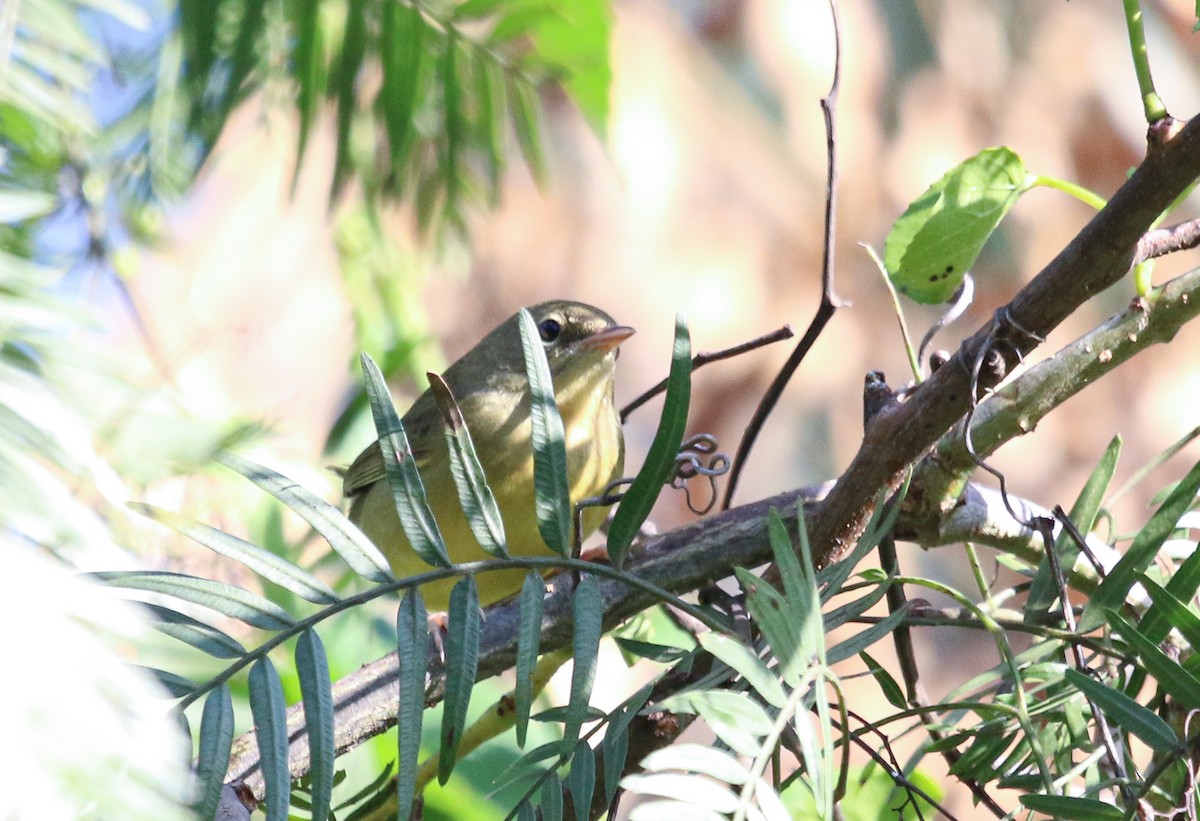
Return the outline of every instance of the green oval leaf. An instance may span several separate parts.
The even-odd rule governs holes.
[[[885,242],[884,264],[898,291],[923,304],[944,303],[950,299],[977,258],[984,245],[1013,204],[1032,184],[1019,155],[1006,147],[994,147],[983,151],[952,169],[913,202],[893,226]]]

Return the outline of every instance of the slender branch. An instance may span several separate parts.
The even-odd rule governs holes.
[[[692,370],[694,371],[710,363],[734,357],[780,341],[792,338],[794,333],[790,325],[785,325],[777,330],[740,344],[714,352],[701,352],[692,358]],[[630,402],[619,412],[622,425],[631,413],[659,394],[666,390],[668,380],[664,378],[659,383]]]
[[[843,304],[834,291],[834,245],[836,234],[837,173],[836,109],[840,78],[841,53],[840,26],[836,0],[830,0],[834,39],[834,65],[830,91],[821,101],[827,137],[827,176],[822,274],[822,300],[813,319],[798,345],[766,391],[744,432],[733,461],[722,505],[722,511],[730,508],[742,471],[761,429],[780,398],[784,389],[836,310]]]
[[[980,404],[972,423],[972,438],[977,454],[985,457],[995,452],[1005,442],[1034,430],[1041,419],[1068,398],[1103,377],[1136,354],[1153,345],[1171,341],[1180,328],[1200,314],[1200,269],[1195,269],[1167,282],[1157,291],[1152,303],[1136,298],[1121,312],[1005,385]],[[961,420],[940,438],[932,452],[921,460],[914,473],[913,483],[925,491],[920,498],[909,495],[905,505],[953,506],[975,465],[964,447]],[[948,534],[911,534],[925,546],[939,541]],[[929,521],[929,517],[916,513],[917,521]]]
[[[1139,242],[1135,256],[1135,264],[1165,255],[1194,248],[1200,245],[1200,219],[1194,219],[1170,227],[1151,230],[1144,235]]]

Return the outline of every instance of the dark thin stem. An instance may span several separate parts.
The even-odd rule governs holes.
[[[785,387],[837,308],[843,304],[834,291],[834,241],[836,233],[837,165],[836,107],[840,80],[841,49],[840,44],[840,26],[836,0],[830,0],[835,49],[833,75],[829,93],[821,100],[827,139],[827,182],[825,204],[825,226],[822,271],[822,300],[813,319],[801,340],[762,398],[744,432],[734,459],[721,510],[729,509],[742,471],[751,450],[765,422],[777,403]]]
[[[1134,806],[1134,797],[1127,781],[1127,774],[1124,757],[1117,745],[1110,725],[1104,713],[1092,699],[1086,698],[1097,723],[1097,728],[1117,779],[1126,807]],[[1070,602],[1064,570],[1059,562],[1052,533],[1053,520],[1042,520],[1039,516],[1038,529],[1045,545],[1045,551],[1056,581],[1065,626],[1073,633],[1076,629],[1076,623]],[[1084,538],[1068,515],[1061,506],[1056,505],[1053,511],[1054,515],[1062,525],[1065,532],[1082,550],[1086,549]],[[1069,647],[1077,670],[1084,675],[1092,675],[1092,671],[1087,664],[1082,648],[1078,643],[1070,642]]]
[[[716,352],[701,352],[692,359],[692,371],[712,362],[728,359],[786,339],[792,338],[794,333],[790,325],[785,325],[777,330],[754,339]],[[620,412],[620,420],[622,425],[631,413],[656,396],[666,390],[668,379],[662,381],[626,405]]]
[[[919,718],[933,742],[941,741],[944,735],[936,726],[938,722],[930,711],[934,708],[920,681],[914,646],[909,625],[902,622],[893,630],[892,637],[906,690],[906,698],[911,706],[922,708]],[[976,799],[988,808],[997,817],[1004,817],[1006,812],[977,780],[959,774],[958,779],[969,789]],[[882,569],[892,577],[900,575],[895,539],[889,535],[880,541],[879,552]],[[903,587],[899,582],[893,582],[887,587],[886,598],[890,614],[909,608]],[[948,765],[953,768],[961,756],[956,748],[945,748],[941,752]]]

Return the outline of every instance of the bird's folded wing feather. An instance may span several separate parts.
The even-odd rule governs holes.
[[[343,473],[343,496],[351,497],[366,490],[377,481],[386,480],[386,470],[379,442],[375,442],[364,450]],[[406,424],[409,429],[408,434],[418,470],[422,469],[428,460],[427,448],[416,445],[414,441],[429,441],[429,435],[419,424],[415,424],[410,420],[406,420]]]

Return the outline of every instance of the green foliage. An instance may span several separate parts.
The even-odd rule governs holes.
[[[690,336],[684,316],[680,314],[676,318],[672,358],[663,413],[644,464],[622,499],[609,529],[607,548],[611,560],[616,567],[621,567],[624,556],[657,500],[663,486],[671,481],[676,469],[676,459],[685,433],[690,402],[691,378],[691,349]]]
[[[234,108],[248,96],[274,84],[291,85],[300,124],[297,167],[304,158],[310,134],[327,106],[333,110],[336,133],[334,196],[357,181],[370,200],[402,198],[416,204],[419,222],[427,227],[443,221],[460,228],[463,205],[479,191],[493,200],[508,155],[504,137],[511,128],[526,160],[538,175],[543,168],[536,91],[546,83],[559,83],[596,129],[603,130],[608,112],[610,10],[605,0],[526,0],[432,4],[386,0],[346,0],[336,3],[290,0],[276,7],[261,0],[183,0],[180,5],[181,78],[186,124],[209,152]]]
[[[989,238],[1013,204],[1036,180],[1026,173],[1021,157],[1007,147],[985,149],[948,172],[910,205],[894,225],[886,240],[884,259],[886,268],[897,290],[919,303],[934,304],[948,301],[957,289]]]

